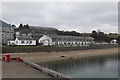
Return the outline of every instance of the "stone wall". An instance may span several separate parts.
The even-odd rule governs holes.
[[[3,47],[2,49],[2,53],[25,53],[38,52],[52,52],[65,51],[71,51],[82,50],[95,49],[101,49],[110,48],[119,47],[116,45],[92,45],[90,46],[86,46],[72,47],[55,47],[51,46],[49,47],[30,47],[26,48],[22,47],[16,48],[17,47],[13,48],[14,47],[11,48],[7,47]]]

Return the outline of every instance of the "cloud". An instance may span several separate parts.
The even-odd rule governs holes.
[[[26,24],[26,23],[32,25],[36,25],[48,27],[53,27],[57,28],[61,30],[74,30],[80,32],[91,32],[91,30],[96,29],[96,30],[101,29],[101,30],[107,32],[105,33],[113,32],[117,32],[118,27],[117,25],[118,21],[117,16],[118,18],[118,7],[117,2],[80,2],[76,3],[74,2],[64,3],[66,2],[56,3],[49,2],[45,3],[39,2],[40,3],[34,2],[6,2],[2,4],[2,19],[10,23],[18,25],[21,23]]]

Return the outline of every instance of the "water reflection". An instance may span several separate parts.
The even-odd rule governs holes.
[[[113,55],[111,56],[106,56],[96,57],[88,58],[78,59],[76,60],[72,59],[64,61],[53,62],[48,64],[45,64],[45,66],[56,71],[60,72],[64,74],[69,75],[76,78],[117,78],[118,76],[118,59],[117,55]]]

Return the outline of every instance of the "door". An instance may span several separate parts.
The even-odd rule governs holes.
[[[45,46],[49,46],[50,45],[50,41],[48,40],[44,40],[43,45]]]

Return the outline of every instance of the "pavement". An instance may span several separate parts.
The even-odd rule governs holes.
[[[2,77],[2,61],[0,59],[0,80]]]
[[[11,62],[0,61],[3,63],[1,64],[0,63],[0,67],[2,65],[2,71],[0,68],[0,72],[2,72],[2,78],[53,78],[51,76],[47,75],[47,74],[40,71],[30,66],[25,64],[26,63],[21,62],[17,62],[12,60]]]

